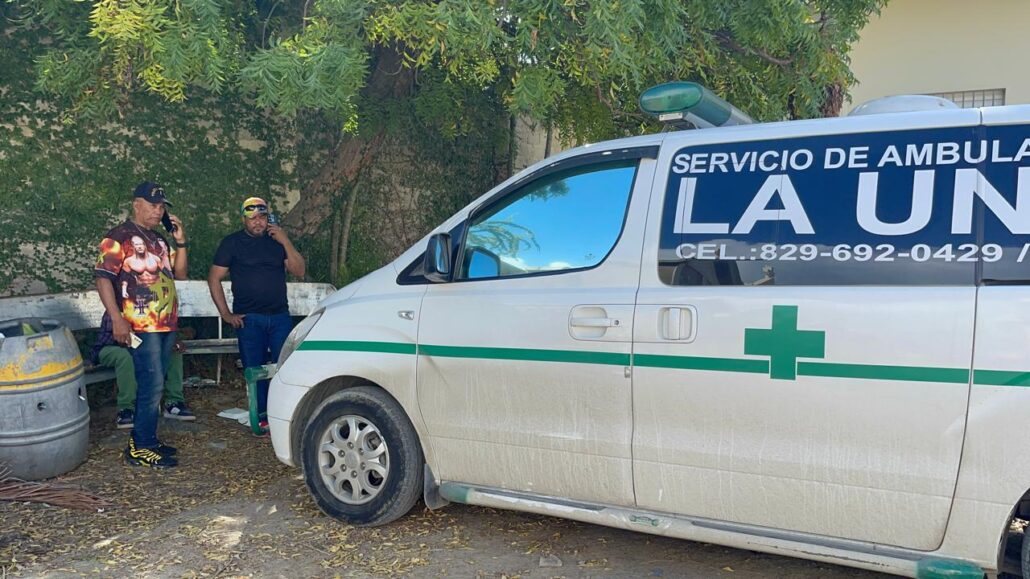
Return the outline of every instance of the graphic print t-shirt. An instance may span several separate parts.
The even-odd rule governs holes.
[[[119,308],[124,318],[129,321],[134,332],[165,332],[177,330],[178,303],[172,270],[174,254],[166,240],[158,233],[146,228],[137,226],[129,220],[107,232],[100,244],[100,252],[94,274],[112,281]]]

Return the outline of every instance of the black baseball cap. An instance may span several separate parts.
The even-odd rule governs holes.
[[[157,183],[146,181],[137,185],[133,193],[133,198],[140,198],[152,203],[162,202],[170,208],[173,204],[166,198],[164,189]]]

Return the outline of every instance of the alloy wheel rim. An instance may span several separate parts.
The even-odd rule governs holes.
[[[319,437],[319,469],[322,480],[333,495],[346,504],[355,505],[364,504],[374,499],[382,490],[388,478],[390,469],[389,450],[380,430],[372,421],[358,415],[345,415],[334,420]]]

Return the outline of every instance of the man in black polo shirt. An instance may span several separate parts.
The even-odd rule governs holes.
[[[268,204],[259,197],[250,197],[242,203],[243,229],[223,238],[215,254],[208,278],[209,289],[213,300],[223,320],[237,329],[240,357],[245,368],[257,367],[278,359],[282,347],[292,327],[287,301],[286,272],[301,278],[305,271],[305,261],[295,248],[282,228],[268,223]],[[267,409],[268,379],[258,382],[258,412],[263,415]],[[230,275],[233,298],[232,312],[228,308],[221,283],[226,274]],[[267,428],[267,420],[261,426]]]

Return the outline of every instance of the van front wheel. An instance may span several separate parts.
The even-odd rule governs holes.
[[[413,426],[398,403],[380,389],[368,385],[342,391],[328,398],[315,410],[303,433],[303,466],[305,481],[316,503],[323,512],[348,524],[372,526],[386,524],[404,515],[412,508],[422,490],[423,454]]]

